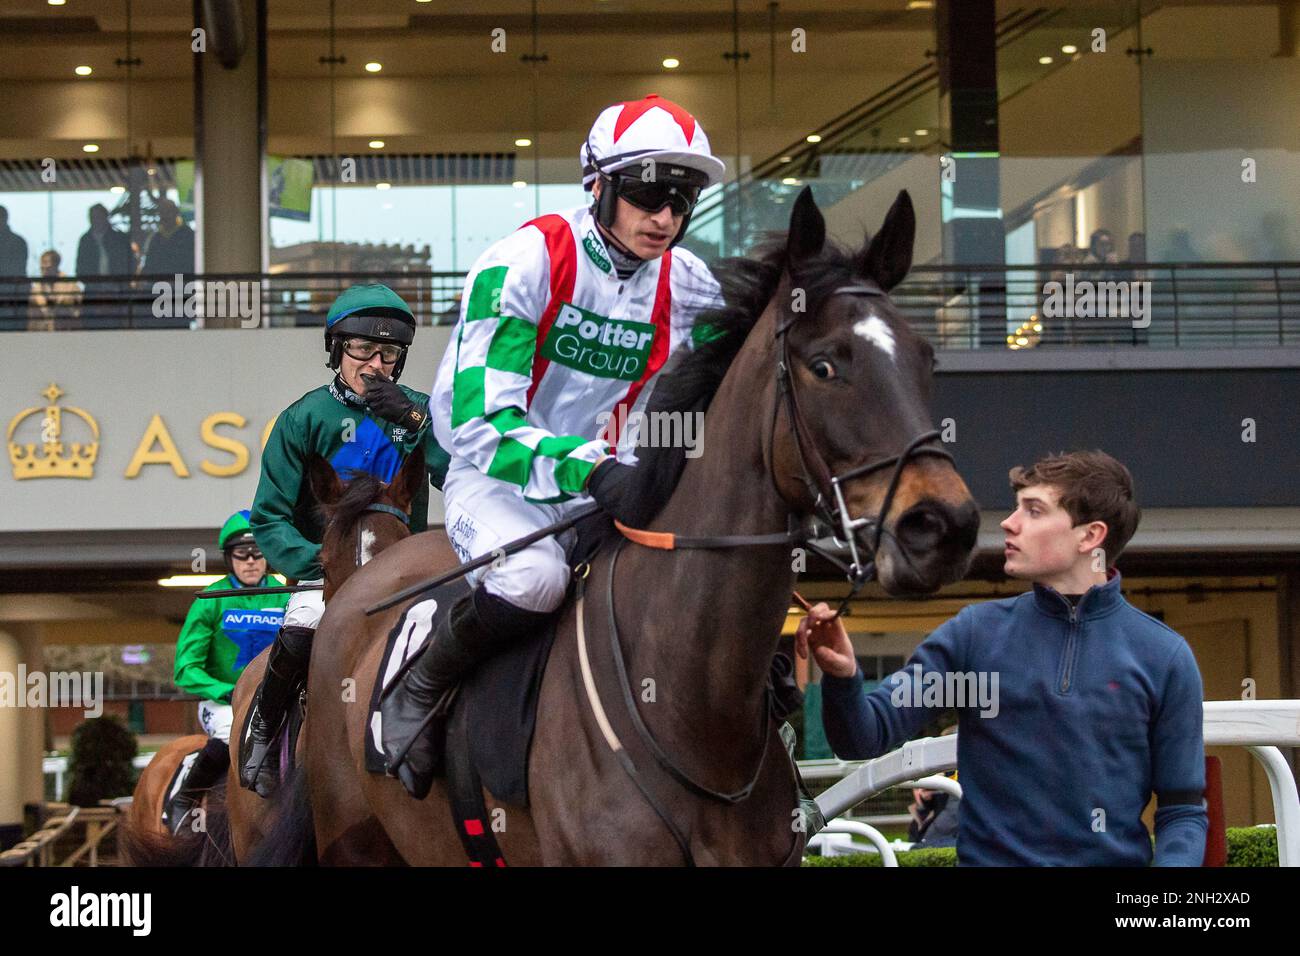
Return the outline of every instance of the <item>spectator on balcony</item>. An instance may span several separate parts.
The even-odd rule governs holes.
[[[96,203],[88,211],[90,227],[80,238],[77,254],[75,274],[79,279],[101,276],[129,276],[135,273],[135,262],[129,238],[123,233],[112,228],[106,206]]]
[[[10,229],[8,222],[8,210],[0,205],[0,330],[22,328],[26,314],[26,304],[28,284],[26,279],[28,248],[26,241]]]
[[[32,283],[29,298],[27,327],[29,331],[45,331],[64,330],[78,327],[82,295],[80,283],[68,278],[60,271],[61,257],[56,250],[48,250],[42,254],[40,262],[41,277]]]
[[[193,231],[182,219],[175,203],[165,197],[157,201],[159,220],[157,230],[148,236],[142,254],[141,274],[164,276],[193,273],[195,266],[195,236]]]
[[[1088,250],[1085,260],[1086,262],[1104,264],[1117,262],[1116,243],[1113,235],[1108,229],[1098,229],[1093,232],[1090,238]]]

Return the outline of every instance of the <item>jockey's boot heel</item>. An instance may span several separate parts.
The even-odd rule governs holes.
[[[179,833],[190,822],[189,816],[201,803],[206,793],[229,768],[229,748],[225,741],[218,738],[210,738],[204,748],[199,751],[187,775],[180,792],[173,799],[167,809],[166,823],[173,834]]]
[[[244,788],[253,790],[266,799],[278,788],[281,769],[278,742],[279,734],[285,723],[289,704],[298,694],[307,675],[314,628],[287,625],[280,628],[271,650],[265,675],[255,698],[246,736],[241,747],[240,783]]]
[[[388,773],[396,773],[406,790],[417,799],[423,799],[431,788],[436,769],[438,718],[447,714],[453,689],[474,667],[514,641],[538,630],[553,615],[519,608],[480,587],[454,604],[409,669],[385,695],[381,703],[382,732]]]

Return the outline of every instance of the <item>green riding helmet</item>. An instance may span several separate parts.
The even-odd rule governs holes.
[[[256,545],[250,524],[250,510],[241,510],[232,515],[225,523],[220,531],[218,542],[220,551],[227,552],[231,549],[240,545]]]
[[[325,347],[329,355],[328,367],[337,370],[341,364],[343,340],[351,336],[382,342],[392,342],[407,347],[413,342],[416,326],[415,317],[403,299],[383,283],[353,285],[342,293],[331,306],[326,319],[325,336]],[[404,366],[406,355],[405,349],[394,367],[392,376],[393,382],[398,379]]]

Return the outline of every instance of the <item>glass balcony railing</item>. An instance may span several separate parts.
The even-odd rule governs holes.
[[[939,349],[1120,348],[1223,348],[1300,346],[1300,261],[1267,263],[1118,263],[1041,266],[917,266],[890,297],[910,325]],[[11,279],[0,290],[0,330],[72,330],[320,327],[334,298],[355,282],[384,282],[405,299],[422,325],[453,324],[458,317],[465,273],[283,273],[243,274],[153,278],[70,280],[64,303],[50,313],[34,308],[32,290],[19,290]]]

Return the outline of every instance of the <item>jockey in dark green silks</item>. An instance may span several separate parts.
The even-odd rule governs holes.
[[[434,486],[441,488],[449,459],[429,428],[429,396],[397,383],[416,329],[416,319],[402,298],[382,284],[352,285],[333,303],[326,320],[325,341],[329,367],[337,371],[332,381],[302,396],[279,415],[263,451],[260,478],[251,514],[251,531],[273,567],[301,583],[323,582],[319,556],[323,528],[305,472],[312,453],[327,459],[344,483],[361,471],[386,482],[392,480],[409,454],[422,455]],[[241,784],[265,797],[273,793],[280,779],[278,736],[285,723],[289,705],[305,684],[312,638],[325,607],[321,590],[294,593],[286,606],[284,622],[275,639],[241,749]],[[424,487],[412,502],[411,532],[426,530],[428,489]]]
[[[201,698],[198,719],[211,741],[199,752],[184,779],[183,790],[169,803],[167,817],[175,829],[228,767],[228,743],[232,721],[231,694],[237,678],[250,661],[271,644],[281,624],[288,595],[276,594],[197,599],[192,604],[178,638],[173,677],[177,688]],[[277,583],[267,579],[267,561],[256,544],[249,523],[249,510],[233,514],[221,529],[218,540],[229,573],[207,587],[207,591],[264,587]]]

